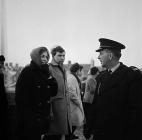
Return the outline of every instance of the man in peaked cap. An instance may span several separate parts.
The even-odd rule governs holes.
[[[107,140],[105,139],[114,140],[129,140],[133,139],[140,140],[142,139],[142,132],[141,134],[142,126],[142,76],[140,72],[136,71],[119,61],[121,56],[121,50],[125,48],[124,44],[105,38],[99,39],[100,44],[100,48],[95,51],[100,53],[98,57],[101,63],[102,67],[106,68],[106,70],[100,73],[97,79],[97,87],[91,109],[89,121],[90,129],[94,135],[94,140]]]
[[[102,65],[102,67],[104,67],[108,69],[110,69],[114,66],[116,65],[117,67],[117,63],[119,66],[119,60],[121,56],[121,50],[126,48],[125,47],[123,44],[122,44],[116,41],[104,38],[100,38],[99,40],[100,44],[100,48],[97,50],[96,51],[96,52],[100,52],[100,54],[98,58],[100,61]]]

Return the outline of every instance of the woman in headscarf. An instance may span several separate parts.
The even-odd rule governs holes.
[[[31,59],[31,60],[30,64],[25,67],[22,71],[18,78],[16,85],[16,97],[15,97],[17,112],[17,136],[18,140],[41,140],[41,135],[48,131],[49,121],[51,109],[50,106],[50,98],[51,96],[55,96],[57,93],[57,87],[58,89],[57,83],[54,77],[50,74],[49,69],[48,60],[49,62],[49,53],[46,47],[39,47],[37,48],[32,50],[31,55],[30,53]]]

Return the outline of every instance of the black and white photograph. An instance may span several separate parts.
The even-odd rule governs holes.
[[[142,140],[142,44],[142,0],[0,0],[0,113],[0,139],[7,140]]]

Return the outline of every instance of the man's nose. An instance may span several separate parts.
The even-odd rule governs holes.
[[[62,55],[61,59],[65,59],[64,55],[63,57]]]

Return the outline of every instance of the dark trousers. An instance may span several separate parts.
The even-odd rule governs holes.
[[[89,117],[89,113],[91,106],[91,104],[89,103],[84,102],[83,105],[85,116],[86,120],[86,124],[85,122],[83,132],[84,136],[88,139],[89,137],[90,139],[91,133],[89,129],[88,121]]]
[[[74,131],[74,128],[72,128],[72,133],[69,126],[69,122],[68,121],[68,126],[69,134],[65,136],[65,140],[72,140],[72,136]]]
[[[61,135],[45,135],[43,139],[44,140],[60,140],[61,139]],[[72,140],[72,135],[71,131],[69,127],[69,123],[68,126],[69,134],[67,135],[65,135],[65,140]]]

